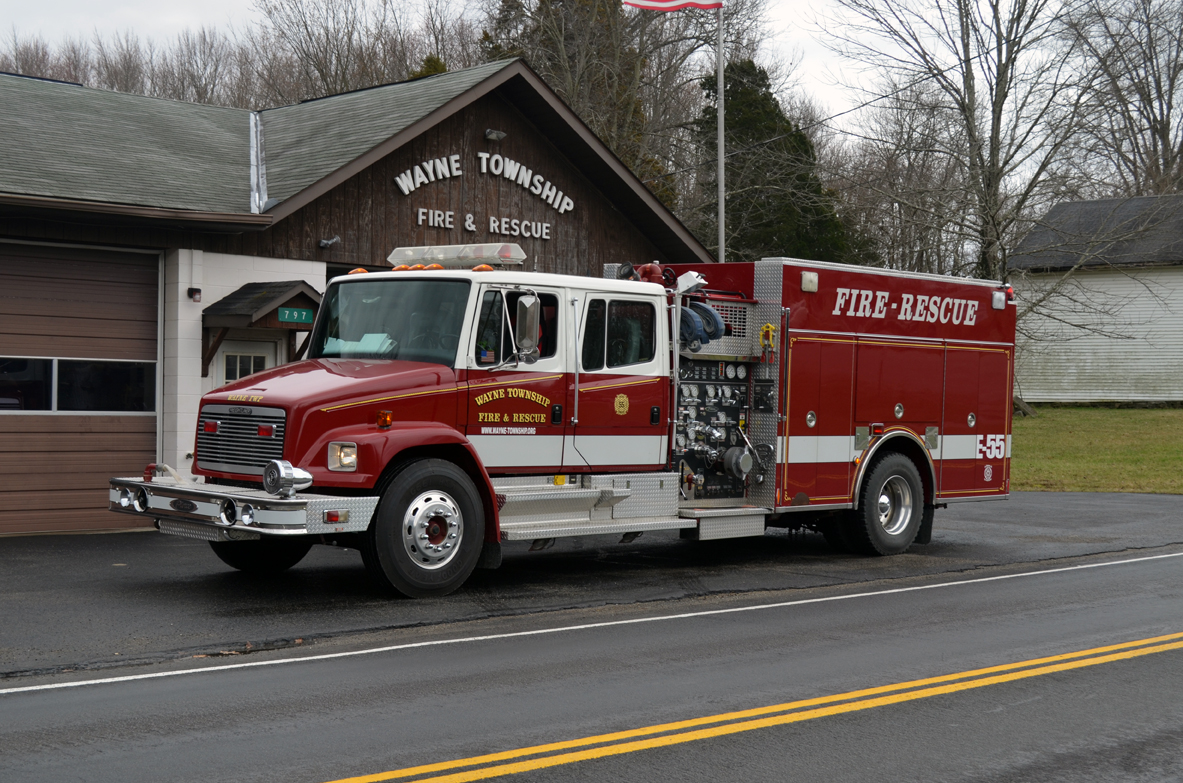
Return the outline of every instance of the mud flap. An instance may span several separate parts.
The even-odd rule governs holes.
[[[475,568],[491,570],[499,568],[502,563],[502,555],[501,544],[498,542],[485,541],[480,555]]]
[[[931,540],[933,523],[935,512],[935,506],[925,504],[924,510],[920,526],[913,543],[922,545],[929,544]]]

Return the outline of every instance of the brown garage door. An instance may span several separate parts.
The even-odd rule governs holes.
[[[136,475],[156,456],[158,256],[154,255],[0,243],[0,534],[126,528],[131,518],[106,512],[108,478],[117,475]]]

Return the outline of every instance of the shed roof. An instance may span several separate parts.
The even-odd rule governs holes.
[[[1183,264],[1183,196],[1169,195],[1058,203],[1050,210],[1041,223],[1024,238],[1011,256],[1008,267],[1013,270],[1063,270],[1075,267],[1134,266],[1154,266]]]
[[[319,305],[322,295],[303,280],[292,281],[260,282],[247,283],[235,291],[203,309],[202,314],[203,325],[211,327],[245,327],[262,318],[302,292]]]

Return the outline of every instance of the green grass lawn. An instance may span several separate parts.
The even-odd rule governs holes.
[[[1035,418],[1016,416],[1013,426],[1011,484],[1012,490],[1170,493],[1183,494],[1183,409],[1128,409],[1039,407]]]

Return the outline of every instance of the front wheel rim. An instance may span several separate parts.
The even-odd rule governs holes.
[[[885,533],[891,536],[900,535],[908,526],[913,516],[913,494],[911,485],[903,476],[893,475],[885,481],[878,495],[876,511],[879,523]]]
[[[455,500],[445,492],[430,491],[421,494],[408,505],[401,528],[404,547],[412,562],[420,568],[427,570],[434,570],[444,567],[453,560],[459,550],[463,534],[463,517]]]

